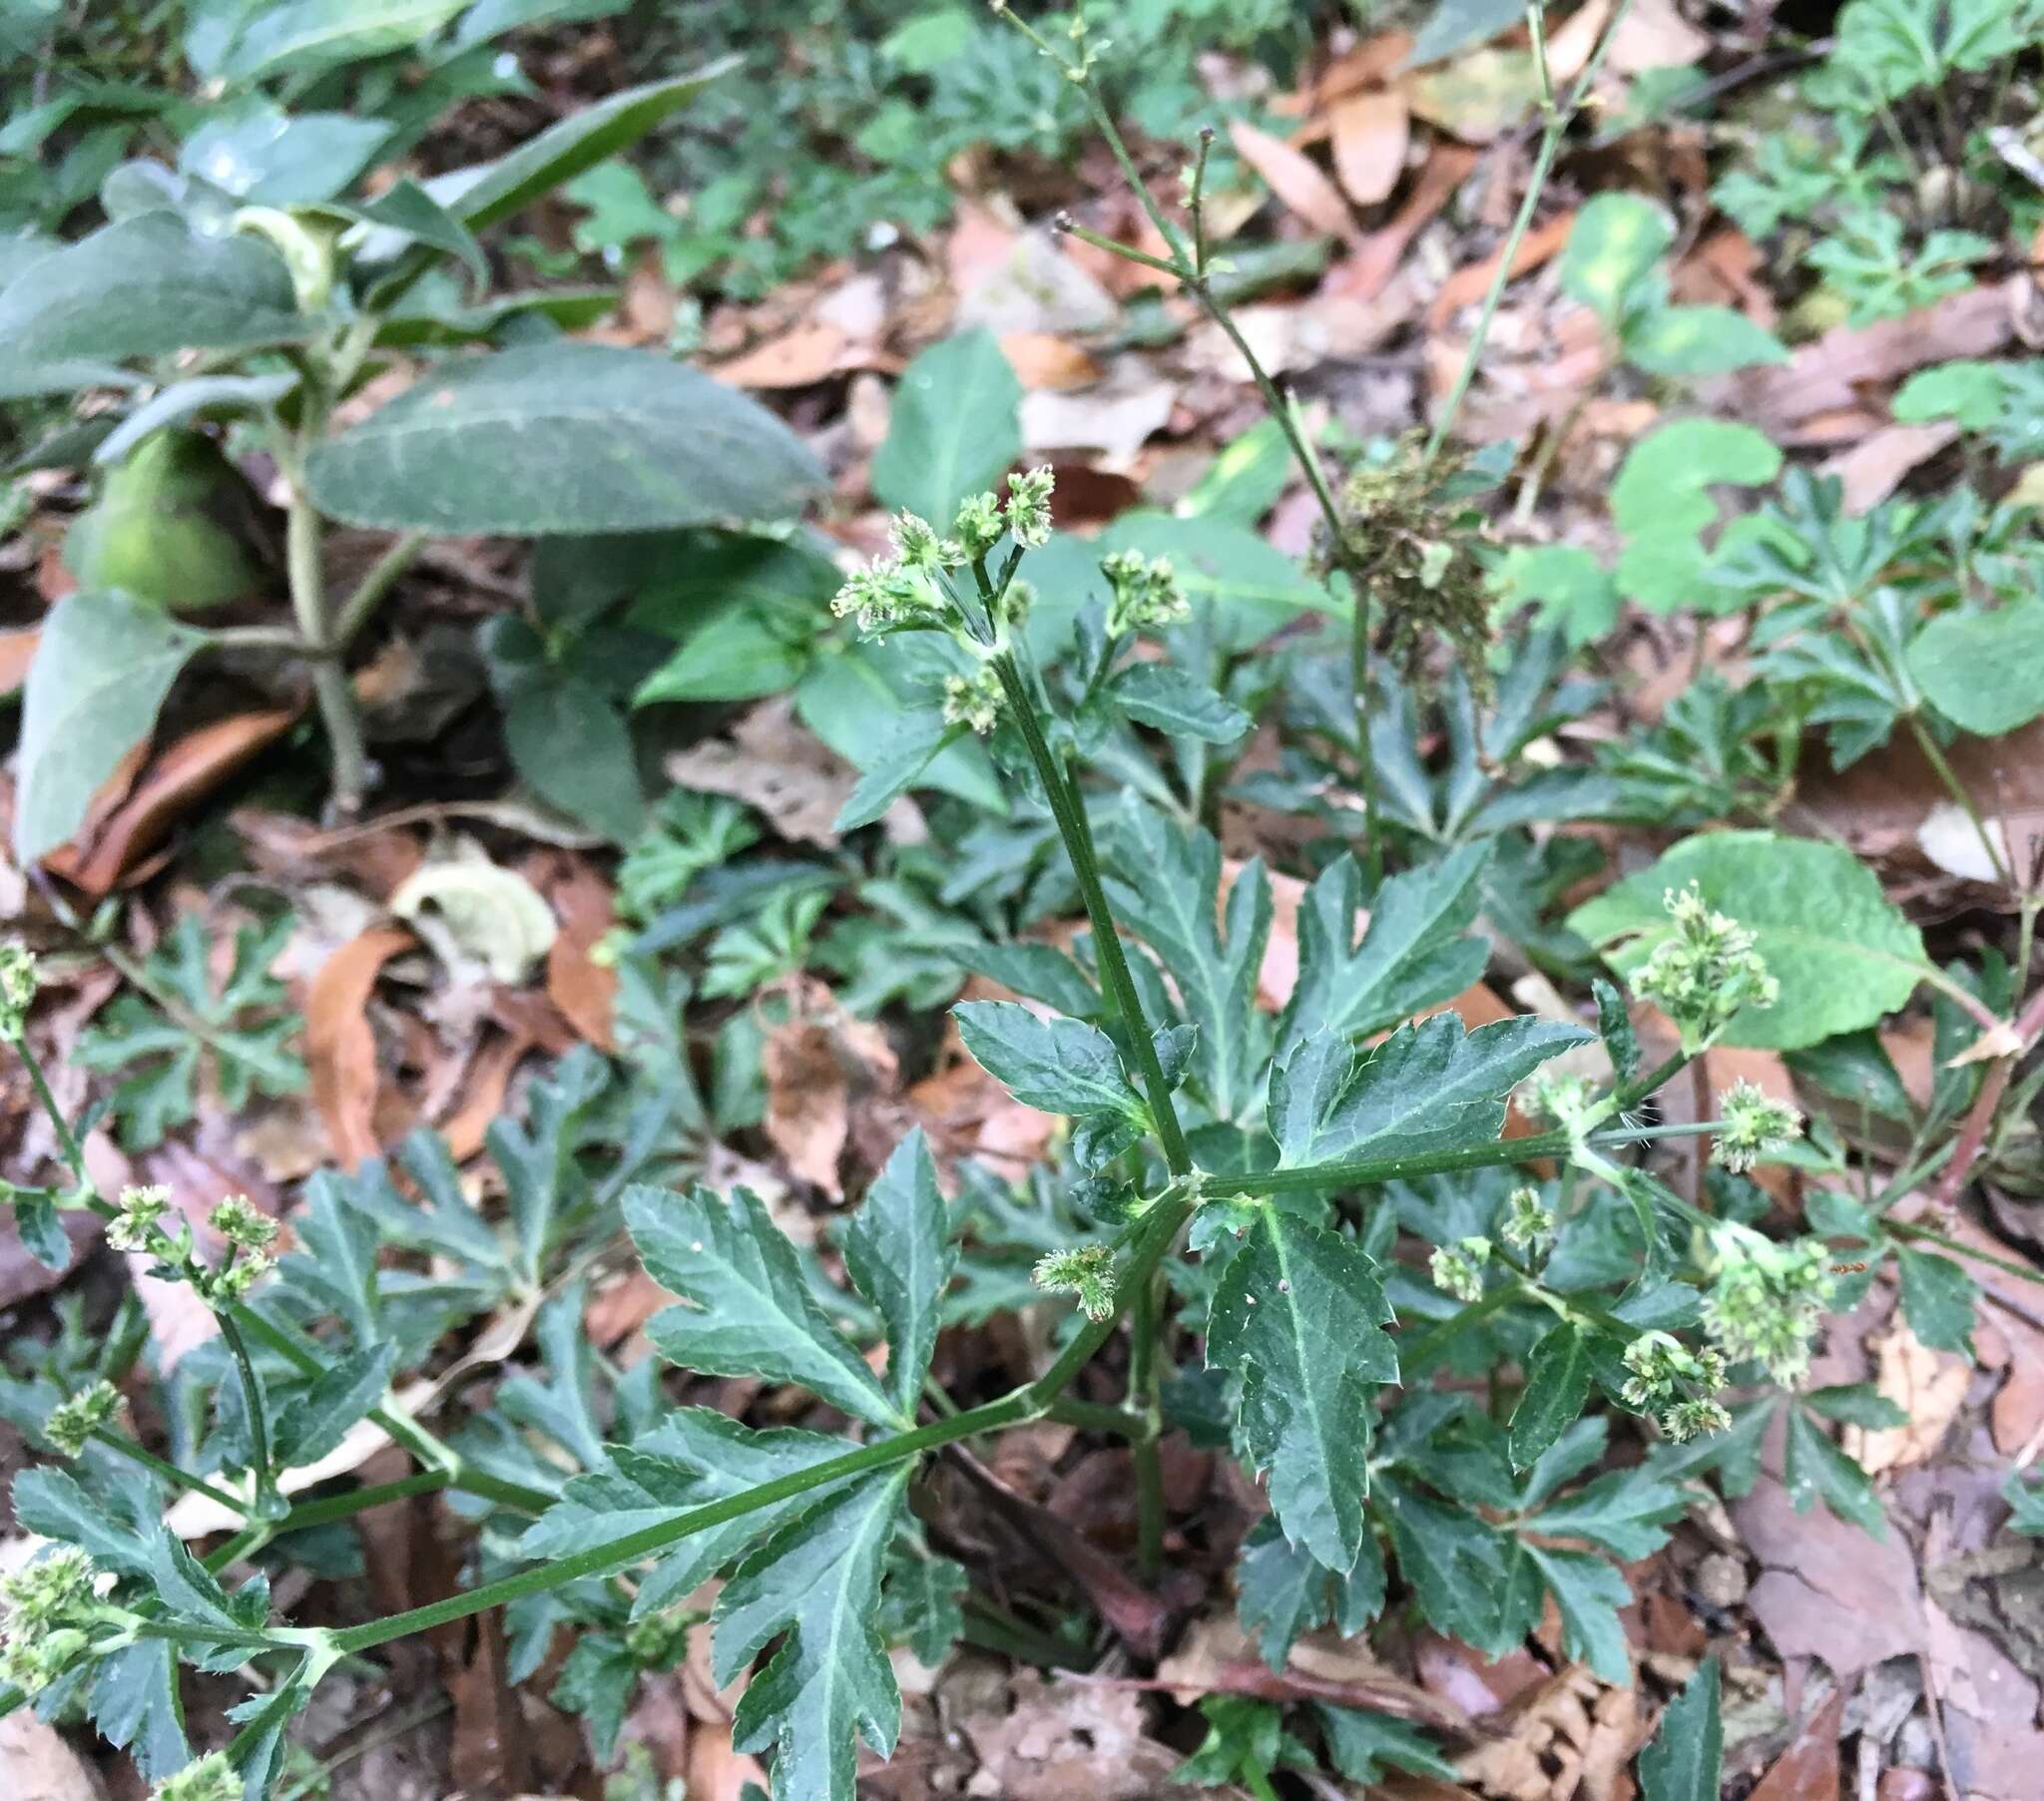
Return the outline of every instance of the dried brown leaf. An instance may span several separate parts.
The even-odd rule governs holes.
[[[329,957],[311,983],[305,1010],[306,1050],[313,1100],[326,1126],[335,1158],[347,1169],[378,1152],[379,1145],[373,1124],[378,1082],[374,1036],[366,1014],[367,1004],[384,964],[417,941],[400,927],[380,926],[363,933]]]
[[[1341,185],[1356,205],[1377,205],[1391,196],[1402,174],[1410,134],[1409,115],[1403,96],[1394,90],[1382,89],[1357,93],[1336,103],[1327,114],[1335,171]]]
[[[1231,137],[1238,153],[1258,174],[1285,208],[1315,231],[1351,240],[1358,234],[1347,205],[1336,186],[1303,152],[1240,119],[1230,122]]]

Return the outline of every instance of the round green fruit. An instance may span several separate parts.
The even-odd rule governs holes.
[[[104,475],[98,497],[71,525],[63,561],[84,588],[120,590],[178,612],[206,611],[258,590],[263,573],[244,534],[255,513],[254,497],[245,479],[208,435],[188,429],[167,428],[152,435]]]

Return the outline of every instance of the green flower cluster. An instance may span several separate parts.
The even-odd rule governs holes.
[[[271,1265],[270,1250],[278,1230],[274,1221],[240,1195],[225,1199],[214,1208],[208,1222],[229,1247],[228,1259],[210,1266],[199,1257],[191,1225],[181,1219],[174,1228],[163,1223],[173,1208],[167,1186],[132,1186],[121,1191],[116,1216],[107,1225],[107,1243],[116,1250],[142,1252],[156,1258],[155,1274],[164,1279],[189,1282],[209,1304],[217,1306],[240,1300]]]
[[[1713,1397],[1725,1380],[1726,1360],[1713,1349],[1694,1353],[1667,1332],[1651,1331],[1631,1341],[1622,1359],[1631,1374],[1621,1390],[1621,1399],[1629,1406],[1655,1414],[1664,1433],[1676,1444],[1724,1430],[1732,1423],[1728,1411]]]
[[[109,1382],[101,1381],[71,1396],[54,1408],[43,1424],[43,1436],[65,1457],[77,1459],[95,1433],[116,1418],[122,1403],[120,1393]]]
[[[1668,890],[1664,901],[1676,929],[1660,943],[1630,981],[1635,996],[1660,1006],[1677,1025],[1684,1051],[1693,1056],[1701,1053],[1744,1007],[1768,1008],[1779,998],[1780,986],[1758,953],[1754,934],[1729,916],[1711,910],[1693,881],[1685,890]]]
[[[1719,1096],[1719,1112],[1724,1123],[1713,1147],[1713,1160],[1736,1173],[1745,1173],[1762,1160],[1794,1141],[1802,1129],[1802,1117],[1791,1105],[1772,1098],[1751,1082],[1741,1078]]]
[[[63,1545],[0,1579],[0,1678],[32,1698],[48,1686],[88,1647],[87,1631],[97,1609],[93,1565],[81,1550]]]
[[[35,957],[19,942],[0,943],[0,1043],[19,1043],[23,1036],[28,1012],[37,994],[38,975]]]
[[[1456,1299],[1468,1303],[1482,1299],[1485,1283],[1484,1272],[1493,1248],[1489,1240],[1481,1235],[1461,1238],[1455,1246],[1443,1246],[1434,1250],[1430,1260],[1430,1273],[1435,1286]]]
[[[1506,1216],[1500,1230],[1505,1243],[1515,1248],[1536,1252],[1553,1242],[1555,1235],[1554,1213],[1543,1201],[1537,1188],[1521,1184],[1508,1195]]]
[[[1713,1233],[1713,1245],[1719,1260],[1719,1274],[1703,1305],[1704,1326],[1729,1364],[1758,1360],[1778,1383],[1790,1387],[1808,1371],[1811,1342],[1834,1287],[1827,1248],[1816,1238],[1778,1244],[1745,1227],[1729,1223]]]
[[[161,1781],[152,1789],[150,1801],[242,1801],[245,1787],[244,1779],[235,1769],[225,1753],[215,1751]]]
[[[1050,1252],[1039,1259],[1032,1270],[1034,1283],[1045,1292],[1074,1294],[1089,1319],[1098,1322],[1114,1316],[1116,1289],[1112,1250],[1104,1244]]]
[[[1191,607],[1168,558],[1147,560],[1135,550],[1111,553],[1099,566],[1111,590],[1105,626],[1110,639],[1137,632],[1154,632],[1187,619]]]

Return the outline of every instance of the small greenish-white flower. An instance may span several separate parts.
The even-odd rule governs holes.
[[[0,1042],[18,1043],[23,1036],[27,1015],[37,994],[38,976],[36,958],[18,940],[0,943]]]
[[[1113,1317],[1116,1289],[1112,1250],[1106,1246],[1089,1246],[1050,1252],[1039,1259],[1032,1272],[1035,1285],[1050,1293],[1072,1293],[1089,1319],[1097,1322]]]
[[[1134,632],[1156,631],[1187,619],[1191,608],[1168,558],[1149,560],[1133,550],[1111,553],[1099,566],[1111,589],[1105,625],[1110,639]]]
[[[78,1458],[95,1433],[116,1418],[121,1406],[121,1396],[111,1383],[100,1381],[74,1394],[54,1408],[43,1424],[43,1436],[65,1457]]]
[[[928,571],[912,569],[893,561],[880,561],[851,574],[831,601],[831,611],[838,618],[854,618],[862,636],[875,637],[896,630],[921,629],[943,625],[951,609]]]
[[[1005,530],[999,497],[991,491],[983,491],[961,502],[951,528],[966,560],[975,560],[987,554],[996,544]]]
[[[1559,1070],[1547,1070],[1537,1074],[1525,1084],[1520,1102],[1528,1112],[1554,1126],[1575,1132],[1586,1130],[1594,1123],[1598,1100],[1597,1086],[1582,1075]]]
[[[1713,1244],[1720,1262],[1718,1277],[1703,1303],[1704,1326],[1729,1362],[1761,1361],[1777,1382],[1791,1386],[1807,1372],[1813,1336],[1834,1287],[1827,1248],[1815,1238],[1778,1244],[1745,1227],[1729,1224],[1714,1231]]]
[[[1744,1007],[1768,1008],[1778,1000],[1781,987],[1756,949],[1755,934],[1728,916],[1710,909],[1694,881],[1684,890],[1668,890],[1664,901],[1676,929],[1660,943],[1630,981],[1634,994],[1661,1007],[1676,1024],[1685,1051],[1694,1056],[1709,1045]]]
[[[961,545],[955,541],[941,538],[929,523],[913,513],[902,511],[891,521],[890,532],[900,565],[905,568],[927,571],[945,570],[955,567],[965,560]]]
[[[1725,1374],[1724,1359],[1713,1350],[1694,1352],[1667,1332],[1651,1331],[1632,1339],[1622,1358],[1631,1375],[1621,1390],[1621,1398],[1627,1405],[1645,1410],[1668,1402],[1683,1395],[1692,1384],[1711,1392],[1722,1386]]]
[[[1008,495],[1005,507],[1005,523],[1016,545],[1025,550],[1039,548],[1048,542],[1053,526],[1050,502],[1054,488],[1054,472],[1049,466],[1043,466],[1008,477]]]
[[[210,1223],[223,1239],[238,1249],[263,1250],[275,1241],[278,1229],[275,1221],[256,1207],[244,1196],[231,1196],[219,1202],[210,1215]]]
[[[1659,1422],[1666,1437],[1675,1444],[1684,1444],[1695,1438],[1715,1434],[1729,1429],[1733,1421],[1728,1410],[1713,1397],[1694,1396],[1675,1402],[1660,1414]]]
[[[976,733],[983,735],[992,730],[999,717],[1003,696],[998,675],[989,667],[983,667],[969,675],[952,675],[944,680],[943,716],[946,723],[965,723]]]
[[[117,1216],[106,1225],[106,1242],[115,1250],[155,1252],[159,1249],[163,1235],[161,1221],[172,1208],[171,1190],[163,1185],[131,1186],[122,1189],[117,1204]]]
[[[5,1627],[9,1632],[58,1624],[70,1619],[93,1601],[94,1566],[81,1549],[68,1545],[55,1547],[0,1579],[0,1606],[5,1606]]]
[[[1490,1241],[1481,1235],[1461,1238],[1455,1246],[1442,1246],[1433,1251],[1430,1261],[1430,1272],[1434,1284],[1444,1292],[1465,1303],[1480,1300],[1484,1292],[1484,1267],[1489,1260],[1492,1248]]]
[[[1513,1189],[1508,1197],[1506,1216],[1501,1228],[1501,1235],[1506,1243],[1516,1248],[1535,1250],[1554,1241],[1554,1214],[1542,1199],[1537,1187],[1522,1185]]]
[[[1724,1124],[1713,1148],[1713,1160],[1734,1172],[1745,1173],[1766,1157],[1793,1142],[1802,1129],[1802,1117],[1791,1105],[1769,1096],[1749,1080],[1741,1079],[1719,1096],[1719,1111]]]
[[[684,1609],[671,1609],[653,1613],[634,1621],[626,1630],[625,1647],[629,1656],[643,1668],[669,1669],[686,1652],[689,1629],[704,1616]]]
[[[245,1786],[243,1777],[235,1769],[224,1752],[214,1752],[159,1782],[151,1791],[150,1801],[241,1801]]]

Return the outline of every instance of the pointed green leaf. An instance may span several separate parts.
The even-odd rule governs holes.
[[[1835,1444],[1799,1406],[1789,1406],[1782,1478],[1794,1511],[1805,1514],[1819,1499],[1834,1516],[1881,1540],[1886,1537],[1886,1518],[1882,1504],[1863,1468]]]
[[[278,1470],[314,1464],[334,1450],[349,1430],[385,1397],[396,1356],[396,1345],[386,1342],[343,1356],[328,1366],[274,1423],[274,1457]]]
[[[643,1668],[616,1633],[585,1632],[575,1643],[548,1698],[556,1706],[586,1719],[599,1765],[609,1764],[615,1755],[617,1737]]]
[[[1650,1556],[1668,1542],[1671,1526],[1687,1512],[1688,1502],[1683,1490],[1671,1482],[1654,1479],[1636,1470],[1613,1471],[1549,1506],[1537,1516],[1538,1530],[1544,1537],[1578,1538],[1599,1546],[1627,1563]]]
[[[192,1758],[184,1730],[182,1703],[178,1684],[176,1646],[167,1640],[142,1640],[109,1654],[95,1669],[87,1706],[101,1735],[118,1748],[130,1749],[139,1772],[148,1781],[156,1782],[184,1767]]]
[[[1973,1356],[1971,1335],[1980,1288],[1972,1276],[1953,1259],[1899,1244],[1896,1248],[1902,1309],[1911,1331],[1926,1347]]]
[[[872,459],[870,479],[873,491],[886,507],[918,514],[942,532],[948,531],[959,504],[971,494],[992,488],[1024,450],[1019,420],[1022,386],[992,332],[977,327],[930,346],[911,360],[896,386],[887,436]]]
[[[859,829],[880,819],[895,799],[915,784],[926,768],[946,747],[966,736],[970,727],[961,722],[948,722],[936,710],[913,711],[879,722],[870,759],[833,821],[832,830],[842,833]]]
[[[1721,1793],[1722,1729],[1719,1662],[1715,1655],[1707,1657],[1664,1714],[1654,1739],[1639,1753],[1638,1772],[1644,1801],[1718,1801]]]
[[[309,491],[319,510],[349,523],[395,529],[530,536],[644,531],[736,520],[777,519],[796,513],[823,476],[812,455],[775,416],[741,392],[651,351],[558,340],[442,363],[366,419],[315,447],[305,467]]]
[[[963,966],[994,981],[1018,995],[1079,1019],[1095,1019],[1104,1012],[1105,1000],[1069,955],[1046,943],[1018,942],[961,946],[957,954]]]
[[[774,1793],[807,1801],[853,1801],[858,1736],[883,1755],[891,1754],[899,1722],[899,1692],[879,1629],[883,1558],[901,1512],[911,1466],[907,1463],[857,1479],[753,1552],[726,1583],[713,1619],[713,1670],[720,1685],[734,1680],[771,1639],[781,1637],[780,1647],[751,1681],[734,1718],[733,1743],[742,1752],[772,1751]]]
[[[889,1427],[902,1425],[901,1413],[812,1296],[789,1243],[755,1194],[741,1187],[726,1201],[701,1185],[683,1194],[637,1185],[623,1196],[624,1218],[650,1274],[686,1303],[655,1315],[646,1329],[658,1349],[674,1363],[709,1374],[756,1377],[802,1386],[852,1416]]]
[[[143,1509],[156,1492],[153,1488],[92,1493],[69,1470],[40,1466],[22,1472],[13,1483],[10,1500],[17,1525],[34,1534],[78,1546],[103,1568],[142,1576],[150,1571],[159,1516]]]
[[[1349,1239],[1265,1203],[1222,1272],[1209,1323],[1207,1362],[1237,1372],[1243,1387],[1239,1432],[1241,1445],[1259,1472],[1268,1470],[1271,1504],[1286,1536],[1336,1573],[1346,1573],[1357,1561],[1365,1534],[1362,1516],[1375,1386],[1397,1381],[1396,1351],[1381,1326],[1391,1318],[1372,1259]]]
[[[632,1446],[614,1448],[605,1467],[567,1482],[560,1500],[528,1529],[519,1549],[529,1558],[552,1559],[622,1540],[672,1519],[675,1514],[741,1494],[842,1455],[849,1448],[843,1440],[792,1429],[755,1430],[704,1408],[679,1409]],[[693,1535],[661,1554],[639,1588],[634,1615],[650,1614],[684,1597],[752,1545],[814,1504],[827,1490],[819,1487]]]
[[[969,1002],[951,1010],[967,1051],[1023,1104],[1048,1112],[1080,1117],[1107,1113],[1142,1119],[1143,1105],[1129,1082],[1112,1041],[1096,1027],[1062,1017],[1043,1018],[1018,1003]]]
[[[1544,1062],[1591,1037],[1580,1028],[1525,1016],[1499,1021],[1465,1033],[1457,1016],[1442,1013],[1401,1029],[1379,1045],[1358,1050],[1326,1031],[1302,1042],[1273,1071],[1269,1120],[1286,1167],[1350,1160],[1395,1158],[1494,1140],[1502,1130],[1509,1092]]]
[[[1183,997],[1188,1018],[1200,1033],[1193,1066],[1197,1083],[1216,1115],[1234,1121],[1249,1107],[1269,1046],[1268,1021],[1255,1005],[1256,984],[1274,913],[1270,885],[1261,862],[1253,861],[1238,872],[1222,909],[1220,845],[1204,828],[1189,832],[1154,808],[1136,805],[1117,818],[1108,893],[1118,919],[1157,953]]]
[[[1320,1703],[1314,1709],[1322,1725],[1328,1761],[1349,1780],[1370,1784],[1380,1782],[1388,1768],[1452,1783],[1457,1772],[1418,1730],[1400,1720],[1354,1708]]]
[[[956,1267],[957,1249],[949,1240],[948,1213],[938,1187],[936,1169],[923,1133],[918,1127],[897,1145],[844,1234],[842,1248],[847,1274],[885,1320],[889,1354],[885,1385],[903,1416],[913,1417],[935,1346],[943,1298]]]
[[[85,590],[64,597],[48,615],[24,687],[14,848],[25,865],[69,838],[82,821],[88,803],[126,753],[148,736],[171,684],[204,641],[202,635],[174,621],[160,609],[117,592]]]
[[[1251,716],[1236,704],[1172,666],[1139,661],[1122,670],[1107,686],[1109,694],[1131,718],[1168,734],[1220,744],[1233,743],[1251,727]]]
[[[1530,1469],[1581,1414],[1591,1387],[1592,1361],[1589,1343],[1577,1327],[1567,1323],[1545,1334],[1527,1361],[1525,1386],[1510,1420],[1508,1445],[1512,1465],[1519,1470]]]
[[[1237,1574],[1238,1615],[1244,1628],[1257,1634],[1262,1655],[1272,1670],[1282,1670],[1297,1635],[1332,1620],[1345,1636],[1359,1633],[1381,1611],[1386,1591],[1386,1572],[1374,1536],[1365,1532],[1356,1562],[1345,1575],[1330,1571],[1301,1546],[1288,1543],[1275,1517],[1265,1517],[1245,1541]]]
[[[1299,977],[1282,1019],[1279,1042],[1288,1047],[1322,1030],[1346,1039],[1370,1034],[1457,995],[1482,976],[1489,946],[1467,934],[1477,915],[1490,846],[1480,843],[1461,847],[1434,862],[1388,878],[1377,892],[1360,945],[1355,944],[1354,925],[1360,905],[1360,873],[1352,856],[1340,857],[1309,886],[1298,910]]]
[[[965,1627],[962,1600],[971,1585],[966,1571],[951,1559],[924,1555],[904,1548],[899,1535],[886,1564],[881,1627],[882,1635],[891,1642],[906,1642],[919,1662],[932,1669],[942,1664]]]
[[[1523,1554],[1531,1559],[1555,1598],[1562,1619],[1564,1648],[1568,1655],[1583,1662],[1608,1683],[1630,1685],[1631,1662],[1619,1609],[1631,1603],[1631,1593],[1621,1573],[1603,1558],[1588,1554],[1549,1550],[1522,1542]]]
[[[1380,1475],[1370,1509],[1388,1530],[1400,1576],[1411,1586],[1424,1616],[1436,1629],[1482,1648],[1504,1649],[1499,1627],[1500,1603],[1506,1572],[1500,1537],[1475,1515],[1437,1500],[1397,1476]]]

